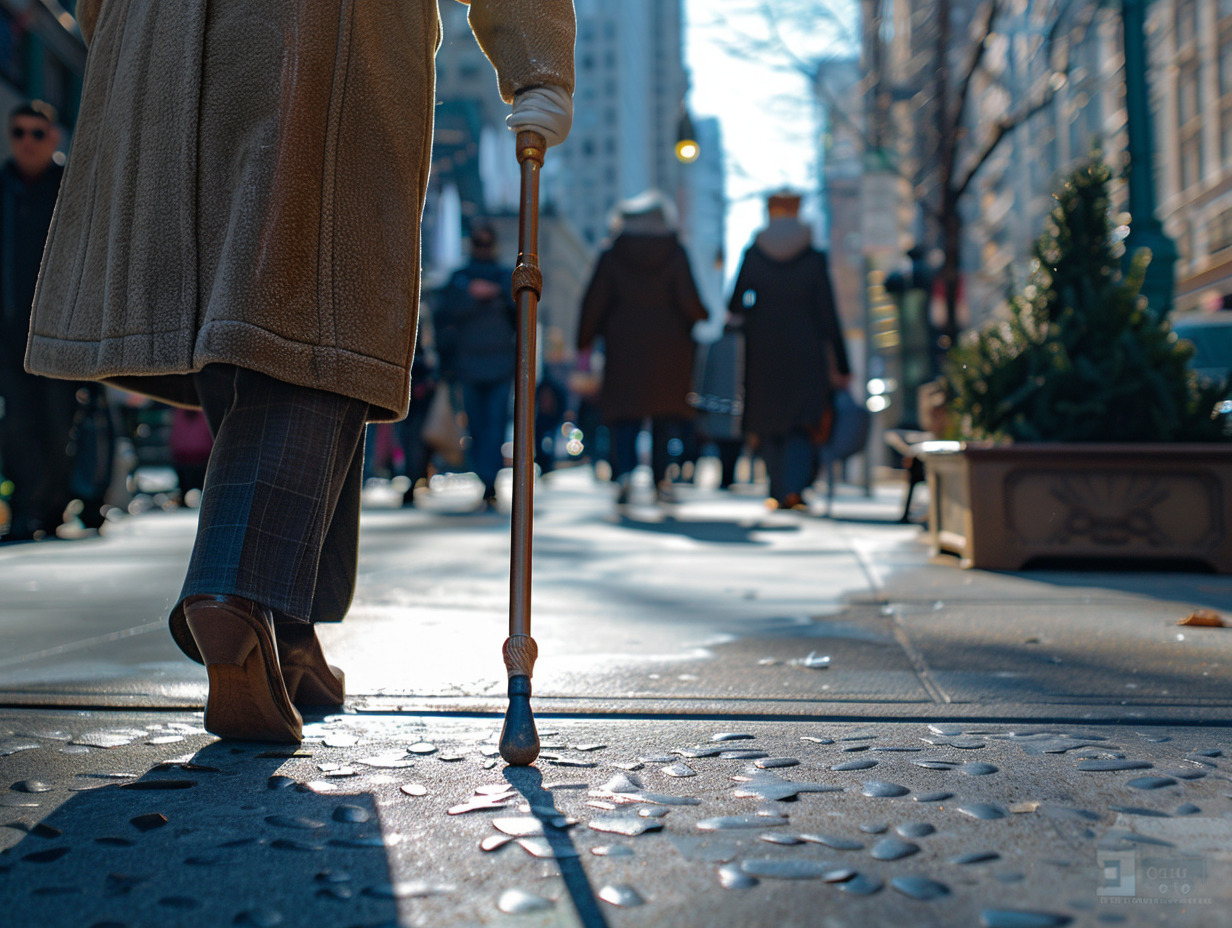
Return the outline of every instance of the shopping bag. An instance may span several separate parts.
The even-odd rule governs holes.
[[[449,466],[461,466],[464,461],[462,441],[463,437],[450,396],[451,391],[448,384],[442,383],[434,392],[430,408],[420,436]]]
[[[832,400],[833,417],[827,440],[821,445],[821,455],[823,463],[843,460],[863,450],[868,438],[871,416],[866,407],[860,403],[846,390],[836,392]]]

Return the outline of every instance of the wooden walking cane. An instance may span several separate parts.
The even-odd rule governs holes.
[[[539,176],[547,146],[544,136],[530,130],[517,133],[517,156],[521,169],[518,263],[513,273],[512,285],[518,309],[517,362],[515,389],[514,440],[509,632],[502,651],[507,670],[509,703],[499,743],[501,756],[511,765],[530,765],[539,755],[539,741],[530,705],[531,679],[538,648],[531,634],[531,567],[534,469],[537,309],[542,290],[542,277],[538,262]]]

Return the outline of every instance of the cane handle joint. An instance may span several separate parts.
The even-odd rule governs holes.
[[[519,164],[529,160],[540,166],[543,164],[547,146],[546,138],[539,133],[532,130],[523,130],[518,132],[516,137],[517,159]]]
[[[530,678],[533,674],[534,664],[537,658],[537,646],[533,638],[528,635],[512,635],[506,639],[502,651],[503,658],[510,678],[517,676],[523,676]]]
[[[542,273],[539,267],[533,264],[521,263],[514,268],[512,279],[512,288],[515,301],[523,290],[529,290],[533,292],[537,300],[541,297],[543,285]]]

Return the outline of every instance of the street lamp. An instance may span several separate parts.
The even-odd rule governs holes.
[[[682,107],[681,113],[677,126],[677,141],[675,147],[675,155],[682,164],[691,164],[698,160],[701,152],[700,146],[696,139],[696,133],[691,119],[686,108]]]
[[[1141,291],[1149,306],[1158,313],[1165,314],[1171,309],[1175,280],[1175,263],[1178,257],[1176,246],[1157,218],[1153,162],[1153,133],[1147,76],[1149,66],[1145,30],[1146,7],[1151,0],[1121,0],[1122,13],[1129,163],[1128,175],[1130,230],[1125,242],[1127,263],[1142,248],[1149,249],[1151,256]]]

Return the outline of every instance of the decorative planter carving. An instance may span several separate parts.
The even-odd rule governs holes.
[[[1017,571],[1037,559],[1169,560],[1205,564],[1222,573],[1232,573],[1232,446],[1205,444],[1023,444],[1000,446],[935,441],[924,456],[930,493],[929,527],[934,551],[958,554],[964,566]]]

